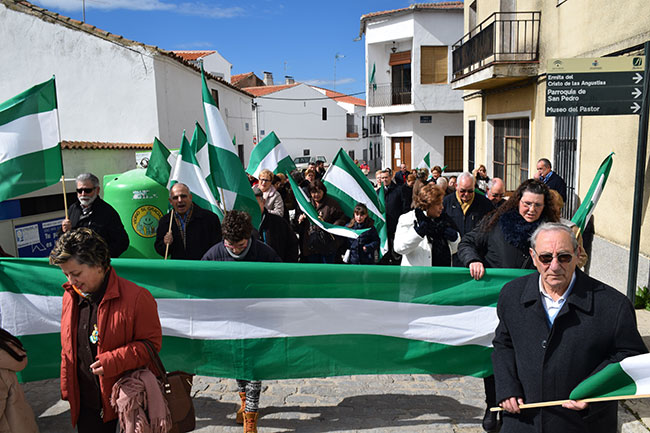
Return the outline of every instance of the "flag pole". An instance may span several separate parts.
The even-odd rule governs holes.
[[[63,195],[64,203],[65,219],[69,219],[68,211],[67,198],[64,175],[62,175],[61,178]]]
[[[61,162],[62,174],[61,178],[64,206],[65,220],[69,219],[67,199],[67,195],[65,185],[64,167],[62,155],[62,149],[61,152]],[[56,111],[57,126],[57,130],[59,145],[60,147],[62,144],[61,131],[60,124],[60,120],[58,110],[58,98],[56,98],[56,81],[54,81],[55,95],[57,108]],[[52,79],[56,80],[54,74]]]
[[[599,397],[576,400],[574,401],[587,403],[596,402],[611,401],[633,399],[650,398],[650,394],[646,394],[642,395],[629,395],[621,396]],[[563,400],[559,400],[535,403],[525,404],[518,405],[520,409],[547,407],[562,405],[562,404],[573,400],[568,399]],[[490,412],[497,412],[505,410],[500,407],[494,407],[490,408]]]
[[[172,207],[170,215],[170,221],[168,231],[168,233],[171,233],[173,220],[174,214],[174,210]],[[166,244],[166,246],[164,260],[167,260],[168,256],[169,244]]]

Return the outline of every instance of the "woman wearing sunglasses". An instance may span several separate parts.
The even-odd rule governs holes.
[[[521,184],[510,199],[500,207],[484,217],[479,226],[463,237],[458,248],[458,256],[463,265],[469,267],[471,276],[478,281],[485,275],[485,268],[518,268],[533,269],[534,265],[529,253],[529,238],[542,222],[557,222],[558,218],[551,205],[551,197],[548,187],[537,180],[529,179]],[[498,431],[497,412],[489,412],[489,408],[497,405],[494,384],[494,375],[484,379],[487,408],[483,421],[483,427],[487,432]]]

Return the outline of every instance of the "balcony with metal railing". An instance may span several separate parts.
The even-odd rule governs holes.
[[[367,94],[367,103],[369,107],[385,107],[399,105],[410,105],[412,100],[411,91],[411,85],[394,86],[391,84],[376,84],[372,83],[369,87]]]
[[[529,12],[496,12],[491,15],[452,46],[453,75],[452,82],[452,89],[483,89],[496,87],[537,75],[539,59],[539,33],[541,17],[541,12],[537,11]]]

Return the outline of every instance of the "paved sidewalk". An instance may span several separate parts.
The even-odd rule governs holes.
[[[373,375],[315,379],[303,379],[263,382],[259,428],[260,433],[283,432],[317,433],[334,432],[372,432],[377,433],[400,432],[482,432],[480,425],[484,409],[482,380],[473,377],[416,375]],[[197,415],[197,433],[235,432],[241,433],[242,427],[234,424],[234,415],[239,401],[234,380],[199,376],[195,378],[193,390],[195,394],[194,402]],[[42,433],[65,433],[74,431],[70,425],[68,403],[59,400],[58,379],[24,384],[28,400],[34,409]],[[650,424],[650,402],[646,399],[624,401],[619,406],[619,430],[624,433],[648,433]],[[650,345],[650,311],[638,311],[639,328],[646,341]]]

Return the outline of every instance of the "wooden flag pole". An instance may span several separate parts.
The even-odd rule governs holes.
[[[584,402],[589,403],[594,402],[611,401],[633,399],[650,398],[650,394],[646,394],[644,395],[631,395],[619,396],[603,397],[589,398],[575,401],[579,402]],[[565,400],[559,400],[535,403],[525,404],[518,405],[520,409],[547,407],[562,405],[564,403],[572,401],[572,400],[567,399]],[[490,408],[490,412],[497,412],[505,410],[500,407],[494,407]]]
[[[172,208],[170,215],[170,222],[169,224],[168,233],[171,233],[173,220],[174,216],[174,209]],[[168,256],[169,244],[166,244],[166,246],[164,260],[167,260]]]
[[[65,219],[69,219],[68,212],[67,197],[65,183],[65,179],[63,174],[61,177],[63,195],[64,203]]]

